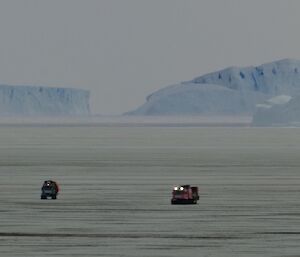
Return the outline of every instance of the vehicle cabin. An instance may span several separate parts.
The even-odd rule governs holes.
[[[172,195],[171,204],[197,204],[197,202],[199,199],[199,192],[198,187],[194,186],[186,185],[182,185],[180,186],[176,186],[173,188]]]

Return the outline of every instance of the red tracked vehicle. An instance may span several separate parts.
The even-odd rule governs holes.
[[[176,186],[173,188],[172,195],[171,204],[197,204],[197,202],[199,199],[199,193],[198,187],[187,185],[182,185],[180,186]]]

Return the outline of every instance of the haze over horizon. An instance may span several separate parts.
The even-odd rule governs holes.
[[[294,0],[249,0],[210,0],[204,1],[156,0],[152,1],[140,0],[113,1],[109,0],[96,1],[62,0],[43,1],[35,0],[2,0],[0,4],[0,29],[1,33],[0,84],[57,86],[79,88],[90,90],[92,113],[97,114],[119,114],[134,109],[145,101],[145,97],[151,93],[168,85],[191,79],[203,74],[232,66],[242,66],[257,65],[285,58],[300,59],[300,37],[298,33],[300,1]]]

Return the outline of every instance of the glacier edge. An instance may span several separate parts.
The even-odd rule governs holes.
[[[30,86],[22,86],[0,85],[0,115],[3,116],[66,116],[89,115],[90,113],[89,99],[90,95],[89,91],[80,89],[56,87]]]

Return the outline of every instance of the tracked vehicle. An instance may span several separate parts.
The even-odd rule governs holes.
[[[199,192],[198,187],[187,185],[182,185],[180,186],[175,186],[173,189],[172,193],[171,204],[197,204],[197,202],[199,199]]]
[[[59,191],[59,187],[57,183],[55,181],[49,180],[45,180],[43,184],[41,190],[42,191],[41,195],[41,199],[47,199],[49,197],[53,199],[57,199],[57,195]]]

